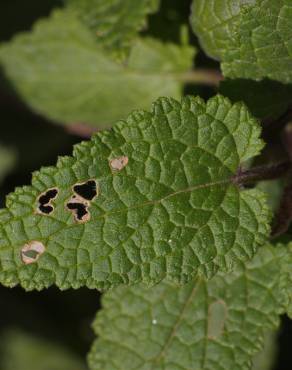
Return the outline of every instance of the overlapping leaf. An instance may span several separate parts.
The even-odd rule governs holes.
[[[118,58],[122,58],[128,55],[133,41],[137,36],[138,31],[145,27],[147,22],[146,17],[149,13],[157,11],[159,6],[159,0],[139,0],[139,1],[125,0],[65,0],[68,6],[76,11],[78,15],[90,29],[94,32],[100,43],[106,50]]]
[[[167,95],[179,98],[182,92],[184,75],[191,68],[194,54],[194,48],[187,46],[179,46],[171,44],[164,44],[154,39],[142,39],[137,41],[133,47],[126,64],[118,64],[107,55],[88,29],[76,16],[75,12],[68,10],[56,10],[49,19],[38,21],[32,32],[19,35],[11,42],[0,46],[0,62],[4,68],[7,76],[23,99],[36,111],[58,122],[69,124],[78,122],[87,123],[100,128],[108,127],[117,120],[138,108],[145,109],[158,97]]]
[[[242,370],[250,369],[253,355],[261,348],[264,332],[268,329],[277,327],[279,320],[279,314],[283,313],[287,307],[287,290],[288,278],[284,266],[289,265],[291,274],[292,251],[291,246],[264,246],[252,261],[230,274],[220,274],[207,282],[202,279],[198,279],[182,287],[165,282],[161,283],[150,289],[141,285],[133,287],[122,287],[106,293],[103,299],[103,308],[97,315],[94,328],[99,337],[94,344],[89,357],[89,362],[91,370],[187,370],[191,369],[202,370],[221,370],[225,369]]]
[[[117,284],[131,284],[140,282],[155,283],[166,277],[184,284],[198,274],[209,277],[215,274],[217,270],[230,270],[238,262],[252,257],[257,249],[268,238],[270,213],[267,208],[265,198],[261,192],[255,189],[245,190],[238,185],[237,171],[241,163],[258,154],[264,144],[259,138],[260,127],[242,103],[233,105],[220,95],[205,103],[202,99],[189,97],[180,103],[173,99],[163,98],[154,103],[151,112],[136,111],[125,121],[118,122],[112,130],[96,134],[91,141],[76,146],[72,157],[60,158],[56,167],[45,168],[33,175],[32,186],[18,189],[7,198],[7,209],[0,211],[0,282],[9,286],[20,284],[27,289],[41,289],[54,283],[61,288],[85,286],[104,289]],[[81,194],[79,187],[96,185],[95,196]]]
[[[193,4],[193,13],[191,19],[194,29],[197,33],[207,53],[220,59],[223,72],[225,76],[233,78],[242,78],[261,79],[265,77],[287,83],[292,81],[292,31],[291,27],[292,17],[292,5],[290,0],[256,0],[216,1],[196,0]]]

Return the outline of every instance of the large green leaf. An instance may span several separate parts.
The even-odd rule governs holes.
[[[161,96],[168,95],[179,98],[182,92],[184,75],[191,67],[194,54],[194,48],[187,46],[179,46],[172,44],[165,44],[153,39],[140,39],[134,45],[126,64],[120,64],[115,62],[106,55],[86,26],[79,21],[72,10],[58,10],[48,19],[38,21],[32,32],[18,35],[12,42],[0,46],[0,62],[4,68],[7,76],[23,99],[35,110],[59,122],[67,124],[79,122],[86,123],[102,128],[111,125],[117,120],[127,115],[134,109],[147,107],[156,99]]]
[[[238,262],[252,257],[259,245],[263,244],[268,236],[270,215],[264,195],[256,189],[245,190],[241,186],[237,171],[242,162],[258,154],[264,143],[259,139],[260,127],[242,103],[231,105],[229,100],[219,95],[205,103],[202,99],[190,97],[183,99],[182,103],[170,98],[162,98],[153,104],[151,112],[136,111],[125,121],[118,122],[112,130],[98,133],[89,141],[76,146],[72,157],[60,158],[56,167],[45,168],[33,175],[32,186],[19,188],[7,198],[7,209],[0,211],[0,280],[4,285],[13,286],[19,283],[27,289],[41,289],[54,283],[61,288],[87,286],[93,288],[105,288],[119,284],[131,284],[139,282],[156,283],[166,277],[184,284],[198,274],[209,277],[215,274],[217,270],[230,270]]]
[[[163,282],[150,289],[142,285],[131,287],[121,287],[107,293],[103,298],[103,308],[97,315],[94,328],[99,337],[95,342],[89,356],[89,362],[91,370],[188,370],[192,369],[201,370],[246,370],[250,369],[252,357],[262,346],[264,331],[278,326],[280,314],[284,312],[287,306],[287,296],[286,292],[288,281],[284,265],[289,264],[291,275],[292,248],[284,246],[264,246],[251,262],[242,266],[231,274],[219,274],[207,282],[202,279],[198,279],[182,287],[167,282]]]
[[[146,16],[150,13],[157,11],[159,6],[159,0],[141,0],[137,1],[129,0],[65,0],[69,7],[74,9],[84,22],[95,34],[98,37],[99,41],[107,51],[120,58],[127,56],[130,50],[133,41],[137,36],[138,31],[146,26]]]
[[[292,81],[292,30],[291,26],[292,18],[292,4],[290,0],[237,0],[233,1],[227,0],[194,0],[191,21],[192,25],[207,53],[220,59],[222,63],[222,69],[225,76],[233,78],[239,77],[244,78],[261,79],[265,77],[287,83]]]

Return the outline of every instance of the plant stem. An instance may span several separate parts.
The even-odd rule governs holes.
[[[291,161],[282,162],[269,166],[261,166],[246,170],[239,169],[237,174],[232,178],[233,183],[240,185],[257,182],[264,180],[271,180],[279,178],[286,174],[291,167]]]
[[[197,68],[193,70],[185,73],[180,76],[180,80],[185,83],[196,84],[202,84],[212,86],[218,86],[220,82],[224,79],[223,78],[222,74],[217,70],[213,69],[201,69]]]

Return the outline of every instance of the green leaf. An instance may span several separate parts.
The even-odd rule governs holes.
[[[0,62],[4,68],[7,76],[23,99],[36,111],[52,119],[66,124],[70,124],[78,122],[87,123],[100,128],[110,126],[117,120],[127,115],[134,109],[138,108],[145,109],[156,99],[161,96],[168,95],[179,98],[182,93],[184,75],[191,67],[194,54],[194,48],[187,46],[179,46],[168,43],[164,44],[156,40],[150,39],[140,39],[134,45],[126,65],[115,62],[104,53],[89,30],[76,17],[73,11],[65,10],[59,10],[54,12],[49,19],[38,21],[32,32],[18,35],[12,42],[0,46]]]
[[[1,144],[0,146],[0,184],[4,179],[5,177],[13,167],[15,163],[16,159],[16,155],[14,151],[11,149],[4,147]]]
[[[40,337],[29,334],[16,329],[12,330],[6,330],[1,336],[1,358],[0,362],[2,370],[81,370],[85,370],[86,367],[79,358],[64,348],[60,345],[54,344]]]
[[[146,27],[146,16],[150,13],[156,12],[159,7],[159,0],[141,0],[137,1],[127,0],[65,0],[69,8],[75,10],[84,23],[93,31],[99,42],[108,52],[119,58],[123,58],[129,54],[133,41],[137,36],[138,31]]]
[[[257,81],[241,79],[232,80],[230,79],[226,79],[221,82],[219,88],[220,93],[230,98],[231,102],[243,101],[248,107],[253,115],[262,119],[277,119],[291,106],[292,98],[292,85],[287,85],[274,81],[269,80]]]
[[[274,365],[277,353],[277,332],[273,331],[267,331],[264,335],[264,337],[263,350],[257,354],[255,356],[253,359],[253,363],[252,370],[272,370],[274,367]]]
[[[234,23],[240,16],[241,7],[250,4],[254,4],[256,0],[193,0],[192,7],[192,12],[190,21],[194,31],[196,33],[203,48],[207,54],[216,59],[220,59],[224,55],[224,51],[229,47],[230,40],[234,35]]]
[[[163,282],[150,289],[142,285],[131,287],[121,287],[105,294],[103,298],[103,309],[98,312],[93,328],[99,337],[93,345],[89,358],[90,370],[120,370],[125,369],[154,370],[187,370],[191,369],[202,370],[219,370],[223,369],[242,370],[250,369],[252,357],[262,348],[264,331],[277,327],[279,323],[279,315],[285,311],[287,301],[286,297],[287,277],[283,267],[289,260],[291,268],[292,245],[288,248],[280,245],[273,247],[268,245],[260,249],[254,259],[231,274],[219,274],[207,282],[202,279],[198,279],[180,287],[168,282]]]
[[[221,66],[224,76],[234,78],[249,78],[258,80],[266,77],[286,83],[292,82],[292,30],[290,26],[292,21],[292,5],[290,0],[238,0],[232,1],[228,0],[220,1],[195,0],[193,4],[193,11],[191,22],[206,52],[210,55],[218,58],[222,62]]]
[[[256,189],[245,190],[235,181],[238,168],[245,161],[259,153],[264,143],[259,139],[260,127],[242,103],[232,105],[229,100],[219,95],[206,103],[200,98],[187,97],[180,102],[170,98],[162,98],[153,104],[151,112],[137,111],[131,114],[127,120],[118,122],[112,130],[98,133],[89,141],[76,146],[72,157],[60,158],[56,167],[45,168],[33,175],[32,186],[18,189],[7,198],[7,208],[0,212],[0,280],[4,285],[13,286],[19,283],[27,289],[41,289],[54,283],[61,288],[86,286],[101,289],[120,284],[132,284],[142,281],[152,284],[166,278],[185,284],[197,274],[209,277],[215,274],[217,270],[230,270],[240,261],[251,258],[268,237],[270,215],[264,195]]]

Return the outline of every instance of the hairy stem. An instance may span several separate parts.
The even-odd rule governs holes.
[[[268,166],[261,166],[246,170],[239,169],[237,173],[232,179],[233,183],[240,185],[257,182],[264,180],[271,180],[279,178],[285,175],[291,167],[291,161],[282,162]]]

